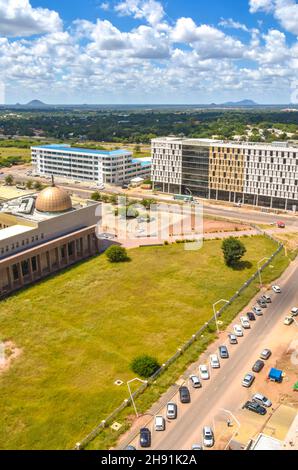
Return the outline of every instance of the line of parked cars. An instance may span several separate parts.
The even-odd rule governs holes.
[[[268,308],[268,304],[272,304],[272,298],[268,295],[264,295],[257,300],[257,303],[247,315],[240,317],[240,325],[236,324],[233,328],[233,333],[228,333],[228,338],[230,345],[238,345],[238,338],[244,337],[244,330],[249,330],[252,322],[256,321],[256,316],[263,316],[263,310]],[[270,349],[264,349],[261,353],[259,359],[253,364],[252,371],[246,374],[242,381],[242,386],[247,388],[251,387],[255,379],[254,373],[259,373],[264,367],[267,360],[271,357],[272,353]],[[268,408],[272,406],[271,400],[261,394],[257,393],[253,396],[251,401],[247,401],[242,408],[262,415],[266,414]],[[198,370],[198,375],[192,374],[189,378],[189,384],[195,389],[202,388],[202,382],[210,379],[210,373],[209,366],[205,364],[200,364]],[[220,369],[220,359],[226,360],[230,357],[227,345],[221,345],[218,350],[218,354],[216,353],[210,355],[209,360],[211,369]],[[215,443],[214,434],[211,427],[205,426],[203,429],[203,446],[200,444],[194,444],[191,450],[201,450],[205,447],[213,447]],[[151,446],[151,430],[143,427],[140,431],[140,447],[145,448]],[[168,402],[166,408],[166,418],[169,420],[175,420],[178,416],[178,405],[174,402]],[[179,388],[179,399],[182,404],[189,404],[191,401],[191,395],[189,389],[185,384]],[[154,427],[155,431],[166,431],[166,419],[161,415],[155,417]],[[282,289],[278,286],[272,286],[273,292],[280,294]],[[293,308],[291,312],[291,316],[298,316],[298,308]]]

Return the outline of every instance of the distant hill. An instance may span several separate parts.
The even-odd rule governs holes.
[[[236,102],[227,102],[222,104],[222,106],[238,107],[245,106],[258,106],[258,102],[257,104],[255,101],[247,99],[244,100]]]
[[[26,107],[31,107],[29,108],[36,107],[47,107],[48,105],[39,100],[35,99],[24,105]]]

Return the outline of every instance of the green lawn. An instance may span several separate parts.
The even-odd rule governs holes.
[[[112,384],[117,379],[126,380],[134,376],[129,372],[129,364],[132,358],[143,352],[157,356],[160,362],[164,361],[207,320],[212,316],[211,306],[214,301],[231,296],[236,290],[256,269],[256,262],[276,250],[276,244],[263,237],[244,238],[247,249],[246,260],[252,263],[251,268],[240,271],[233,271],[224,265],[220,249],[221,241],[208,241],[199,252],[186,252],[181,245],[137,249],[130,252],[131,262],[120,265],[110,265],[104,256],[93,259],[28,289],[0,303],[0,340],[10,339],[23,351],[10,370],[0,376],[1,398],[0,429],[0,449],[44,449],[71,448],[128,396],[125,386],[117,387]],[[287,264],[283,261],[278,261],[267,277],[274,278]]]
[[[0,147],[0,166],[5,164],[7,163],[11,163],[14,161],[18,161],[26,163],[31,161],[31,150],[29,149],[25,149],[14,147]]]

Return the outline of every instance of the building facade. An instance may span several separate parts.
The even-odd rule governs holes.
[[[94,182],[99,185],[104,183],[115,184],[129,183],[131,179],[137,177],[150,178],[151,170],[151,165],[150,161],[143,159],[134,159],[132,153],[124,150],[106,151],[76,148],[65,145],[45,145],[31,148],[32,163],[36,169],[37,173],[41,175],[51,175],[69,178],[74,180]]]
[[[248,143],[239,143],[208,139],[194,139],[167,137],[152,140],[152,171],[151,176],[155,190],[176,194],[189,194],[202,198],[236,202],[271,208],[296,211],[298,207],[298,145],[279,142],[270,144]]]
[[[62,189],[52,186],[44,190],[38,195],[30,195],[0,203],[0,298],[84,259],[100,253],[105,250],[110,243],[97,237],[97,224],[100,216],[98,212],[99,204],[90,201],[84,205],[73,205],[69,195]]]

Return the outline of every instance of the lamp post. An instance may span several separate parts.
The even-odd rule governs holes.
[[[145,381],[138,378],[135,378],[128,381],[127,380],[127,385],[130,397],[135,413],[138,419],[139,416],[135,403],[132,392],[131,391],[130,384],[136,381],[140,382],[147,385],[148,381]]]
[[[266,257],[262,259],[258,262],[258,269],[260,284],[260,288],[264,287],[263,286],[262,279],[262,274],[261,276],[262,271],[261,270],[261,266],[260,266],[263,261],[268,261],[271,259]]]
[[[241,424],[237,418],[235,416],[230,410],[222,409],[222,411],[230,416],[236,423],[238,427],[237,428],[233,434],[226,447],[225,446],[225,450],[228,449],[229,446],[231,442],[239,430],[241,426]]]
[[[223,303],[229,304],[230,302],[228,300],[222,299],[213,304],[213,308],[214,316],[216,324],[217,331],[218,335],[220,333],[218,323],[218,317],[217,319],[218,312],[216,310],[216,306],[219,304],[225,302]]]

